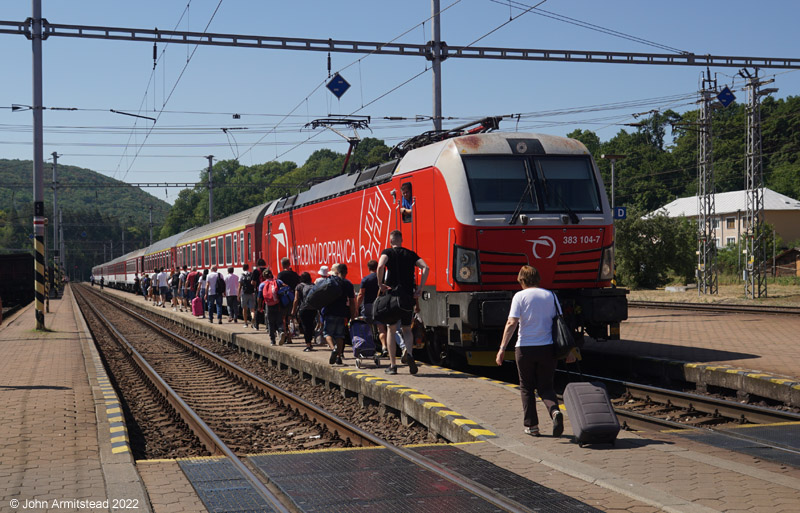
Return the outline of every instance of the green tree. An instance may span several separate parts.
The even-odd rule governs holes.
[[[634,288],[656,288],[670,282],[670,271],[687,283],[693,280],[696,263],[696,224],[685,218],[669,218],[663,211],[647,217],[641,217],[643,212],[639,210],[629,211],[627,219],[618,222],[616,226],[616,259],[617,277],[620,284]]]
[[[567,134],[567,137],[575,139],[584,144],[590,153],[595,159],[599,160],[600,156],[601,142],[598,136],[593,132],[589,130],[577,129]]]

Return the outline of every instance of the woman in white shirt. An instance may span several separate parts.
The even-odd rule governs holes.
[[[552,322],[556,314],[556,298],[552,292],[538,287],[540,277],[538,272],[534,267],[525,265],[521,268],[517,279],[523,290],[514,295],[499,350],[496,357],[496,364],[502,365],[506,348],[519,325],[519,330],[515,350],[523,409],[523,418],[526,435],[539,436],[538,418],[534,391],[537,390],[548,411],[553,423],[553,436],[560,436],[563,431],[563,416],[559,409],[558,402],[554,389],[554,375],[557,361],[553,356]]]

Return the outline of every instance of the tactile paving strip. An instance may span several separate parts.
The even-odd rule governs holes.
[[[274,484],[293,499],[298,508],[307,513],[326,512],[359,512],[370,511],[393,512],[488,512],[500,510],[449,481],[417,466],[385,449],[356,449],[304,453],[251,456],[250,461]],[[463,452],[453,446],[443,446],[431,453],[437,462],[471,470],[474,477],[480,477],[480,482],[517,501],[524,500],[532,509],[540,511],[598,511],[576,500],[518,476]]]
[[[179,465],[195,489],[198,495],[210,513],[236,512],[241,513],[255,513],[274,512],[273,508],[254,490],[250,484],[233,464],[225,458],[207,458],[203,459],[186,459],[178,460]]]

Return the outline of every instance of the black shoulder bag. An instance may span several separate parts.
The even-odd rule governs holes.
[[[556,309],[556,314],[552,322],[552,332],[554,356],[557,359],[565,359],[573,349],[577,347],[572,331],[564,320],[560,306],[554,293],[553,298]]]

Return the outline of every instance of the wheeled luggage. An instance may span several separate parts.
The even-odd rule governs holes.
[[[377,354],[372,331],[372,326],[360,318],[351,320],[350,327],[350,333],[352,341],[353,353],[356,360],[356,366],[362,369],[362,359],[372,358],[377,368],[380,367],[380,356]]]
[[[605,387],[587,382],[568,383],[563,394],[563,399],[576,441],[581,447],[585,444],[608,443],[613,445],[620,429],[619,423]]]
[[[196,297],[191,300],[192,315],[197,316],[195,317],[200,317],[204,316],[202,301],[200,297]]]

